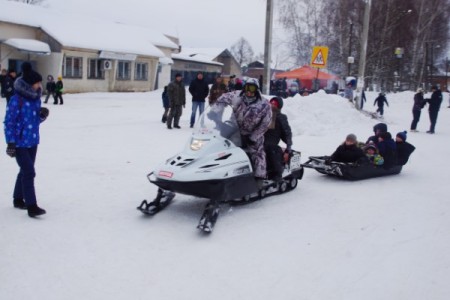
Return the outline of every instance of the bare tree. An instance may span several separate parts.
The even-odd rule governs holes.
[[[243,64],[247,64],[249,63],[253,60],[254,52],[250,44],[245,38],[241,37],[236,43],[232,45],[230,51],[233,55],[241,67]]]
[[[366,84],[373,84],[383,89],[390,90],[394,87],[394,82],[411,82],[411,89],[422,83],[429,77],[428,73],[437,71],[435,62],[446,52],[449,38],[450,28],[447,21],[450,16],[450,0],[386,0],[373,2],[371,11],[365,75]],[[355,57],[355,63],[359,61],[360,38],[362,30],[364,2],[351,0],[279,0],[279,6],[280,22],[288,34],[288,40],[285,44],[295,60],[296,67],[309,62],[312,46],[321,45],[329,47],[328,68],[344,78],[347,73],[347,59],[349,55]],[[404,52],[400,59],[395,54],[395,48],[402,48]],[[352,75],[356,75],[356,70],[352,70]]]

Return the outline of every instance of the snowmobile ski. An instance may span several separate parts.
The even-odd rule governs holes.
[[[147,215],[154,215],[162,210],[170,204],[175,196],[175,193],[168,191],[163,191],[162,189],[158,189],[158,192],[156,197],[153,201],[149,202],[146,201],[148,200],[143,200],[139,206],[136,208],[139,210],[143,213]]]
[[[220,207],[219,205],[215,203],[209,202],[206,206],[203,213],[198,225],[197,228],[201,230],[206,233],[211,233],[217,220],[220,211]]]

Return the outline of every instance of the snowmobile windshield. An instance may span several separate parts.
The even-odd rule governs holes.
[[[220,103],[216,103],[206,108],[204,112],[200,117],[195,126],[194,131],[202,134],[215,132],[219,134],[224,138],[228,139],[232,142],[239,147],[241,146],[241,139],[239,129],[232,107],[228,105]]]

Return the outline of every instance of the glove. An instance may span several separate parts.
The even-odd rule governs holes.
[[[45,107],[41,107],[40,109],[39,116],[41,120],[45,120],[48,116],[49,114],[49,110]]]
[[[289,160],[291,156],[292,152],[293,151],[289,148],[286,148],[283,154],[283,159],[286,164]]]
[[[11,157],[15,157],[16,155],[16,148],[15,143],[8,143],[7,145],[6,154]]]

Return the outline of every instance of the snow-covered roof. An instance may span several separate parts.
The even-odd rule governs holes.
[[[205,63],[213,64],[222,66],[224,64],[213,60],[218,57],[222,52],[227,50],[222,48],[195,48],[183,47],[181,52],[176,54],[172,54],[172,58]]]
[[[50,48],[48,44],[37,40],[29,39],[12,38],[4,41],[3,44],[5,44],[15,48],[22,51],[33,52],[37,54],[42,54],[47,55],[51,53],[51,52]]]
[[[128,25],[100,19],[94,19],[78,15],[67,14],[38,6],[8,1],[0,0],[0,21],[24,25],[41,28],[42,29],[65,47],[102,50],[149,56],[164,57],[164,53],[154,45],[174,49],[179,47],[162,34],[152,29],[144,27]]]

